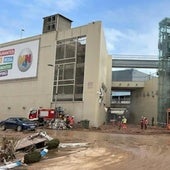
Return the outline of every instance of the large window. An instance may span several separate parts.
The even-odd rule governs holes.
[[[64,80],[69,79],[74,79],[74,68],[75,64],[65,64],[64,67]]]
[[[56,93],[57,95],[57,100],[62,101],[82,101],[83,99],[83,93],[84,73],[85,52],[86,44],[86,37],[84,36],[82,37],[78,37],[70,39],[57,42],[56,55],[56,65],[54,81],[53,94],[53,98],[54,100]]]
[[[74,58],[75,56],[75,54],[76,50],[75,52],[76,43],[74,42],[71,42],[68,44],[66,44],[65,48],[66,46],[65,54],[65,58]]]
[[[63,59],[64,57],[64,47],[61,43],[61,45],[58,45],[57,48],[57,59]]]
[[[56,58],[56,60],[59,60],[69,58],[74,58],[76,57],[75,53],[76,55],[76,43],[75,39],[68,39],[70,40],[61,41],[57,43]]]

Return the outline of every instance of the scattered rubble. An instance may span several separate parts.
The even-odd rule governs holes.
[[[25,165],[27,165],[25,163],[31,162],[31,159],[25,162],[26,157],[27,158],[29,159],[29,153],[31,156],[31,153],[36,152],[36,153],[39,152],[39,156],[42,157],[46,156],[50,147],[48,150],[48,146],[47,144],[55,140],[55,139],[50,136],[44,131],[39,131],[41,132],[34,133],[23,138],[19,139],[8,139],[7,137],[3,137],[2,141],[2,145],[0,151],[0,162],[2,163],[0,166],[0,170],[4,170],[9,169],[20,166]],[[60,148],[68,148],[83,147],[87,147],[89,143],[61,143],[59,141],[57,147]],[[37,160],[40,160],[38,157]]]
[[[39,132],[26,137],[19,140],[16,145],[14,150],[17,151],[24,149],[28,149],[34,147],[35,145],[35,147],[41,144],[42,147],[44,145],[45,147],[45,142],[48,141],[52,140],[53,138],[46,134],[48,133],[44,132],[41,131]]]
[[[59,148],[74,147],[86,147],[90,144],[88,143],[60,143],[59,146]]]
[[[40,132],[33,134],[21,139],[20,138],[17,142],[17,139],[8,139],[7,137],[3,137],[2,140],[2,145],[0,151],[0,162],[4,163],[0,166],[0,170],[3,170],[12,168],[23,165],[24,161],[24,154],[20,154],[23,156],[19,158],[16,155],[21,151],[25,151],[25,154],[29,153],[31,151],[36,149],[38,145],[40,146],[41,150],[39,151],[40,157],[44,157],[47,154],[48,150],[49,149],[45,148],[45,142],[52,140],[53,138],[46,134],[48,133],[45,132]]]
[[[54,122],[50,122],[49,125],[50,128],[58,130],[66,130],[67,128],[66,122],[64,120],[60,119],[55,119]]]

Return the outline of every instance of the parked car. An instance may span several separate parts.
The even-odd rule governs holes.
[[[26,118],[22,117],[11,117],[7,119],[0,122],[0,126],[2,130],[11,129],[13,129],[17,131],[28,130],[34,130],[36,129],[36,125],[35,122],[33,122]]]

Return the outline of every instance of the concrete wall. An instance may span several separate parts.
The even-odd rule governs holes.
[[[132,90],[132,95],[130,108],[130,120],[128,121],[135,123],[139,123],[142,115],[148,118],[151,124],[151,120],[153,116],[155,121],[157,120],[157,112],[158,114],[157,106],[158,98],[157,94],[158,86],[158,78],[153,78],[145,82],[144,87],[144,88],[133,91]]]

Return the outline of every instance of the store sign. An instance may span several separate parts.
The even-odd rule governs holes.
[[[28,42],[2,48],[0,48],[0,80],[8,80],[12,79],[25,78],[36,77],[37,73],[38,54],[39,46],[39,40],[33,40],[35,41],[30,41]]]
[[[33,56],[31,49],[27,48],[25,49],[23,49],[19,55],[18,60],[18,67],[21,72],[25,72],[26,71],[31,67]]]

